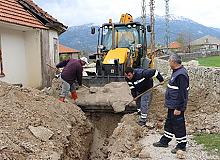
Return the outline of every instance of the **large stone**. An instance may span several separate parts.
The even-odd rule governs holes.
[[[142,150],[139,154],[139,158],[151,158],[150,153],[148,151],[144,150]]]
[[[176,154],[177,156],[177,158],[181,159],[185,159],[186,157],[185,152],[181,150],[178,150]]]
[[[90,87],[90,91],[89,89],[90,93],[94,93],[98,92],[98,88],[96,87]]]
[[[117,101],[113,102],[112,106],[115,112],[121,112],[125,110],[125,103],[120,101]]]
[[[42,126],[35,127],[31,126],[28,127],[32,134],[37,138],[43,141],[47,141],[52,137],[54,133],[50,130]]]
[[[56,152],[52,152],[51,156],[50,154],[50,159],[53,160],[59,160],[60,159],[60,155]]]

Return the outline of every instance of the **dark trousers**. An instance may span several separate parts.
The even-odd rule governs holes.
[[[164,128],[164,134],[160,140],[161,143],[164,144],[168,144],[172,139],[174,135],[175,135],[177,143],[178,143],[177,146],[178,148],[183,149],[186,145],[187,141],[186,140],[186,133],[185,122],[184,113],[182,110],[180,115],[174,116],[174,109],[168,109],[167,119],[166,120]]]

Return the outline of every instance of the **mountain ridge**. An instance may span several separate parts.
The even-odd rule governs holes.
[[[98,40],[97,31],[95,35],[91,35],[91,26],[99,28],[98,27],[100,26],[93,24],[95,23],[88,23],[83,25],[73,26],[69,27],[66,32],[59,36],[59,41],[62,45],[79,50],[84,50],[85,52],[92,53],[96,52],[97,44],[97,38]],[[220,29],[212,27],[209,27],[198,23],[190,19],[186,18],[182,16],[178,16],[171,14],[170,13],[169,18],[170,43],[174,41],[179,33],[181,32],[186,36],[190,35],[191,40],[194,40],[202,37],[208,35],[213,36],[220,39]],[[158,44],[164,45],[164,40],[166,25],[165,16],[163,16],[155,15],[155,43]],[[149,13],[146,17],[146,22],[150,22],[150,16]],[[134,19],[134,21],[142,22],[141,17],[139,17]],[[148,32],[147,36],[149,42],[150,35]]]

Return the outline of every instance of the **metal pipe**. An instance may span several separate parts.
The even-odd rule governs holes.
[[[115,48],[114,43],[115,45],[114,39],[115,35],[114,30],[114,24],[115,23],[111,22],[112,26],[112,50],[116,49]]]

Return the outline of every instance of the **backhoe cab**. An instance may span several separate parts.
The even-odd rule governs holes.
[[[89,58],[96,58],[96,77],[102,78],[105,82],[103,84],[113,81],[119,81],[124,80],[124,72],[125,68],[129,66],[135,68],[140,68],[149,69],[150,67],[151,60],[146,56],[147,52],[146,29],[143,25],[138,22],[133,22],[133,17],[129,14],[122,14],[119,23],[113,23],[110,18],[109,23],[104,23],[98,30],[98,42],[97,53]],[[92,27],[91,32],[93,34],[95,34],[95,29],[96,28]],[[101,84],[101,81],[97,82]]]

